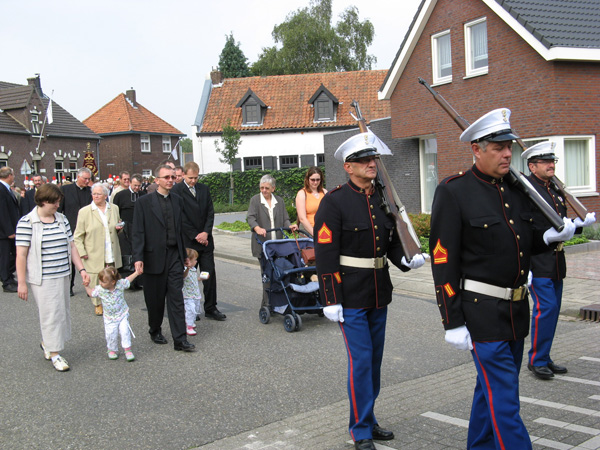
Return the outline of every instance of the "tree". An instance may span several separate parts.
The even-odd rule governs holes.
[[[233,172],[233,165],[238,155],[239,147],[242,143],[240,134],[231,124],[231,119],[228,119],[227,123],[223,126],[223,132],[220,140],[223,144],[223,148],[220,147],[220,143],[217,138],[214,142],[216,150],[223,157],[219,157],[220,162],[230,165],[230,188],[229,203],[233,204],[234,183]]]
[[[251,72],[248,65],[246,57],[240,48],[240,44],[235,42],[232,32],[230,35],[226,37],[226,42],[219,58],[219,68],[222,73],[224,78],[238,78],[251,76]]]
[[[191,139],[189,138],[185,138],[180,141],[180,146],[183,154],[184,153],[193,153],[193,143]]]
[[[368,46],[373,42],[374,28],[370,20],[360,21],[357,7],[351,6],[345,9],[335,27],[332,26],[332,0],[311,0],[310,7],[300,9],[288,15],[283,23],[275,26],[272,33],[273,41],[282,45],[264,48],[259,58],[252,66],[252,72],[256,75],[273,75],[362,70],[369,70],[376,61],[376,57],[367,53]]]

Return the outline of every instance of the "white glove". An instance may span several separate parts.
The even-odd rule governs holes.
[[[596,212],[591,212],[593,213],[587,213],[585,218],[583,221],[578,217],[574,219],[574,224],[578,227],[586,227],[596,222],[595,213]]]
[[[564,242],[570,240],[573,236],[576,230],[576,226],[570,218],[563,218],[564,226],[563,231],[559,232],[553,228],[546,230],[543,236],[544,242],[548,245],[553,242]]]
[[[532,271],[529,271],[528,275],[527,284],[528,287],[531,287],[533,276]]]
[[[407,261],[405,256],[402,257],[401,264],[412,269],[417,269],[424,265],[425,261],[429,259],[430,258],[428,254],[426,253],[421,253],[423,254],[418,254],[413,257],[410,262],[411,263],[407,262]]]
[[[334,322],[344,322],[343,313],[343,307],[339,304],[335,304],[337,305],[332,305],[324,307],[323,310],[324,315],[330,320]]]
[[[459,350],[473,350],[472,342],[470,334],[466,326],[465,325],[453,329],[447,330],[445,336],[445,340],[454,347]]]

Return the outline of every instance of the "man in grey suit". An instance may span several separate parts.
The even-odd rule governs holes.
[[[175,350],[189,352],[195,351],[195,346],[187,341],[186,334],[185,315],[183,295],[183,275],[185,256],[185,250],[182,239],[181,227],[182,219],[182,201],[180,196],[171,192],[175,179],[175,170],[166,165],[160,164],[155,171],[157,187],[156,191],[139,198],[134,209],[133,228],[133,257],[136,270],[144,273],[143,285],[144,297],[148,312],[149,331],[152,341],[158,344],[168,344],[161,329],[166,301],[169,322]]]

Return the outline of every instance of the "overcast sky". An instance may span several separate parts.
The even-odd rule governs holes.
[[[2,60],[0,72],[0,80],[27,85],[27,78],[40,73],[43,91],[69,112],[82,121],[120,94],[133,86],[139,103],[190,137],[204,81],[211,68],[216,67],[227,36],[231,31],[250,63],[256,61],[262,48],[274,45],[271,35],[274,26],[283,22],[287,14],[309,5],[309,0],[117,0],[92,1],[80,0],[38,0],[18,1],[0,0],[0,44]],[[369,19],[374,24],[376,36],[369,52],[378,58],[375,69],[389,69],[421,0],[333,0],[334,24],[342,11],[349,6],[357,6],[361,20]]]

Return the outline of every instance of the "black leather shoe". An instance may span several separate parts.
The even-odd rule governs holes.
[[[70,292],[70,297],[73,297],[75,295],[73,290],[71,287]]]
[[[376,440],[390,440],[394,439],[394,433],[391,431],[382,428],[377,424],[373,426],[372,435],[373,439]]]
[[[533,366],[530,364],[528,364],[528,369],[533,372],[533,373],[537,378],[545,380],[548,380],[554,377],[553,373],[548,367],[544,366]]]
[[[13,293],[17,293],[18,291],[17,287],[13,284],[7,284],[7,285],[3,287],[3,291],[6,292]]]
[[[205,312],[205,317],[211,319],[219,321],[223,321],[226,319],[226,315],[222,313],[217,309],[215,309],[209,312]]]
[[[549,363],[547,367],[549,368],[552,373],[559,374],[564,374],[568,372],[567,368],[566,367],[557,365],[551,362],[552,363]]]
[[[161,334],[160,333],[153,336],[151,336],[151,339],[154,343],[159,344],[167,344],[168,342],[165,337]]]
[[[354,444],[355,450],[376,450],[376,448],[374,444],[372,439],[362,439],[364,440],[355,441]]]
[[[174,344],[174,350],[179,351],[190,352],[194,352],[195,350],[195,345],[190,343],[186,340]]]

